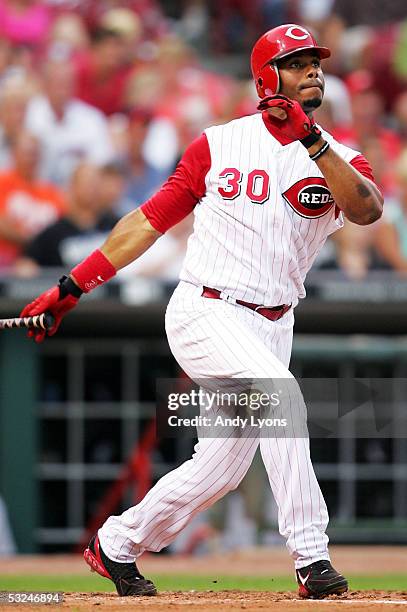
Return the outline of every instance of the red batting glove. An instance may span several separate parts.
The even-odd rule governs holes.
[[[77,305],[82,292],[69,277],[62,277],[57,285],[51,288],[42,294],[24,308],[19,316],[23,317],[37,315],[45,312],[49,312],[55,317],[55,324],[49,330],[33,329],[28,332],[28,337],[34,338],[35,342],[39,343],[43,341],[46,335],[51,336],[55,334],[64,316]]]
[[[321,138],[321,132],[313,122],[306,114],[298,101],[290,99],[280,94],[266,97],[261,100],[257,108],[262,111],[277,108],[285,111],[286,115],[285,119],[280,119],[268,112],[268,117],[270,121],[276,129],[284,138],[293,142],[299,140],[306,148],[310,147]]]
[[[42,342],[46,335],[51,336],[55,334],[64,316],[72,309],[76,306],[83,292],[87,293],[110,279],[116,274],[116,270],[108,258],[98,248],[72,270],[72,275],[75,280],[75,283],[71,277],[64,276],[60,279],[58,285],[53,287],[41,295],[23,309],[21,317],[31,316],[48,312],[54,316],[55,322],[53,326],[48,330],[30,330],[27,335],[34,338],[36,342]]]

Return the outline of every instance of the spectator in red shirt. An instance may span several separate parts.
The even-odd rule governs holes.
[[[351,74],[346,81],[351,95],[352,117],[352,124],[345,126],[337,126],[332,132],[335,138],[346,145],[365,152],[365,146],[375,140],[382,149],[385,163],[389,171],[382,174],[382,187],[386,195],[393,191],[395,181],[392,166],[398,158],[401,150],[401,139],[397,133],[383,125],[384,106],[381,94],[376,90],[371,73],[362,69]]]
[[[154,72],[160,86],[160,91],[151,99],[155,104],[154,111],[157,116],[164,117],[171,121],[177,128],[181,151],[191,140],[199,135],[206,125],[215,123],[225,114],[229,104],[230,96],[235,91],[233,79],[204,69],[197,60],[193,50],[178,36],[172,35],[162,39],[158,47],[158,57],[152,67],[142,68],[135,74],[133,80],[137,81],[145,71]],[[140,97],[144,94],[140,92],[138,96],[140,104]]]
[[[406,89],[407,77],[406,68],[405,70],[407,20],[400,20],[393,23],[382,24],[374,28],[371,33],[369,43],[366,48],[363,60],[365,66],[371,70],[373,76],[375,88],[381,92],[385,105],[386,112],[392,112],[394,108],[394,103],[400,93]],[[404,2],[403,6],[404,16],[406,11]],[[378,45],[380,45],[380,53],[377,53]]]
[[[247,49],[258,36],[261,28],[260,4],[259,0],[252,0],[248,2],[245,0],[224,0],[221,2],[214,2],[212,3],[213,27],[212,25],[213,40],[217,52],[234,51],[241,51]]]
[[[108,116],[124,110],[124,94],[131,67],[126,64],[126,44],[121,35],[116,31],[103,28],[99,28],[93,33],[91,47],[89,51],[77,59],[77,88],[76,95],[82,100],[98,108]]]
[[[140,18],[147,38],[155,38],[163,34],[167,29],[166,22],[160,4],[159,0],[77,0],[77,6],[74,11],[79,11],[84,17],[89,28],[92,30],[96,28],[100,25],[103,15],[109,10],[118,8],[131,10],[136,15]],[[72,3],[74,0],[66,0]]]
[[[143,26],[139,17],[130,10],[125,8],[118,8],[107,11],[102,17],[100,24],[101,28],[115,32],[120,36],[124,46],[123,54],[125,63],[130,65],[139,60],[138,53],[139,55],[140,42],[143,36]]]
[[[405,276],[407,275],[407,150],[404,150],[396,166],[397,188],[395,198],[386,203],[383,217],[377,225],[375,239],[375,243],[378,254],[388,267]]]

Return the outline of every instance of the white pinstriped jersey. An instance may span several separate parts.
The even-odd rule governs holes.
[[[219,289],[234,298],[271,306],[286,303],[295,305],[305,295],[304,282],[306,274],[329,234],[343,225],[342,215],[336,208],[322,175],[315,162],[310,160],[307,150],[298,141],[283,146],[268,130],[260,113],[232,121],[227,124],[208,128],[205,132],[209,144],[211,164],[205,179],[206,192],[195,207],[194,231],[190,238],[180,278],[193,283]],[[337,153],[347,161],[353,160],[359,153],[335,141],[332,136],[322,130],[323,136]]]
[[[335,206],[323,177],[303,146],[297,142],[284,145],[270,133],[266,117],[258,114],[209,129],[188,147],[175,171],[161,189],[140,208],[156,231],[163,233],[195,209],[194,233],[190,238],[181,278],[166,310],[166,330],[171,350],[185,374],[193,380],[206,378],[255,380],[294,379],[288,368],[291,350],[294,315],[292,310],[273,323],[263,316],[253,316],[253,310],[202,297],[202,285],[222,290],[231,297],[269,306],[296,302],[305,293],[303,284],[306,273],[327,236],[342,224],[341,215],[336,217]],[[272,434],[246,437],[229,433],[211,438],[203,435],[201,429],[193,458],[161,478],[140,503],[118,516],[110,516],[99,532],[102,548],[111,559],[128,563],[145,551],[158,551],[169,544],[194,516],[237,487],[246,473],[259,446],[278,508],[280,533],[286,538],[287,547],[298,569],[329,558],[327,530],[328,512],[311,463],[308,437]],[[336,151],[369,178],[373,178],[368,163],[357,153],[337,143],[328,134],[322,133]],[[296,404],[305,420],[305,406],[300,392],[299,404],[289,392],[289,413]],[[207,414],[212,417],[218,415],[218,405]]]

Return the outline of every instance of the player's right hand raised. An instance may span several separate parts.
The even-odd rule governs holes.
[[[277,93],[276,95],[266,97],[261,100],[257,108],[262,111],[267,110],[270,121],[276,130],[288,140],[293,142],[297,140],[301,141],[306,147],[310,146],[320,138],[321,133],[311,118],[306,115],[299,102]],[[311,141],[308,145],[308,140]]]
[[[49,312],[55,317],[55,323],[49,330],[35,329],[29,330],[28,337],[32,338],[38,343],[42,342],[47,334],[51,336],[55,334],[64,316],[77,305],[82,292],[69,277],[64,276],[60,279],[59,283],[42,294],[24,308],[19,316],[23,317],[37,315],[45,312]]]

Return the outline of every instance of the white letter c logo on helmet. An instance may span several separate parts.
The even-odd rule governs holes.
[[[303,28],[299,26],[295,25],[294,26],[290,26],[285,33],[285,35],[295,40],[304,40],[309,37],[309,33]],[[301,35],[294,33],[295,30],[301,32]]]

